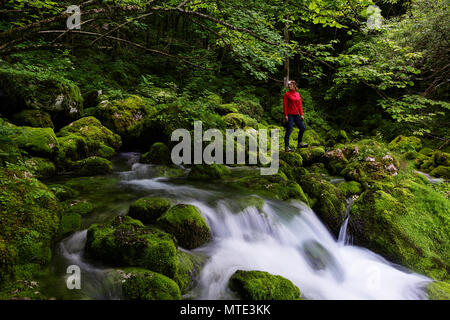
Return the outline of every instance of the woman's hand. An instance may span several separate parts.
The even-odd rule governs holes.
[[[285,119],[285,121],[288,122],[288,116],[286,114]]]
[[[299,116],[301,117],[302,121],[304,121],[304,116],[303,115]]]

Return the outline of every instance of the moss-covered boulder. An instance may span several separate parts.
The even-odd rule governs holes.
[[[322,158],[325,153],[325,149],[321,146],[316,146],[318,147],[312,147],[302,148],[297,151],[298,152],[299,152],[303,159],[305,164],[310,164],[323,161]]]
[[[211,230],[205,219],[201,214],[198,208],[192,205],[179,204],[172,207],[157,220],[157,224],[161,226],[165,230],[175,236],[179,245],[187,249],[192,249],[205,244],[211,239]]]
[[[311,129],[307,129],[304,133],[303,138],[303,142],[309,145],[310,146],[320,146],[324,145],[324,141],[323,139],[315,130]]]
[[[198,279],[204,259],[204,257],[198,254],[183,252],[185,251],[177,250],[178,262],[178,271],[174,278],[180,289],[182,294],[189,292],[195,285]]]
[[[301,300],[301,294],[299,288],[294,285],[290,280],[278,275],[272,275],[269,273],[261,271],[249,271],[237,270],[231,277],[229,281],[229,288],[240,296],[244,300]]]
[[[283,172],[279,172],[278,174],[265,176],[258,175],[252,176],[245,176],[234,181],[233,186],[249,193],[256,193],[266,197],[278,199],[280,200],[297,199],[306,203],[309,204],[308,199],[300,186],[296,182],[289,180]]]
[[[422,181],[416,181],[408,179],[404,179],[393,185],[388,185],[383,189],[365,191],[354,203],[351,210],[351,217],[349,221],[349,231],[358,245],[364,246],[382,255],[392,261],[408,267],[417,272],[425,274],[435,279],[440,280],[448,279],[449,271],[449,245],[450,219],[448,215],[449,201],[444,195],[433,189],[430,184],[426,184]]]
[[[147,228],[139,221],[127,216],[118,216],[108,223],[102,225],[96,224],[90,226],[87,233],[86,252],[92,257],[114,266],[131,266],[142,267],[160,273],[169,277],[173,278],[177,271],[178,265],[175,245],[171,236],[166,233],[154,228]]]
[[[426,289],[427,290],[428,298],[431,300],[450,300],[450,282],[446,281],[447,282],[441,281],[436,281],[429,284]]]
[[[72,164],[72,168],[75,174],[81,176],[91,176],[104,174],[111,173],[113,169],[112,168],[112,162],[107,159],[100,157],[92,156],[85,159],[77,161]]]
[[[298,182],[310,200],[311,207],[319,217],[335,235],[338,235],[341,226],[345,219],[346,205],[345,197],[337,187],[332,184],[320,175],[314,174],[310,174],[302,177]]]
[[[51,184],[47,186],[55,195],[60,201],[63,201],[77,197],[80,193],[78,191],[70,187],[63,184]]]
[[[231,113],[238,113],[238,107],[236,104],[232,103],[230,104],[217,104],[214,109],[217,114],[224,116]]]
[[[279,159],[283,161],[289,165],[293,167],[302,167],[303,165],[303,159],[299,153],[293,152],[280,152],[279,155]]]
[[[246,115],[239,113],[229,113],[223,117],[224,120],[227,125],[228,128],[237,129],[242,129],[246,127],[257,127],[258,123],[256,120]]]
[[[32,176],[30,172],[23,170],[0,168],[0,261],[0,278],[7,279],[11,274],[11,268],[33,263],[41,267],[45,265],[50,261],[52,243],[57,233],[61,208],[59,201],[47,187]]]
[[[397,151],[403,153],[405,153],[409,151],[419,151],[422,147],[422,143],[420,139],[416,137],[412,136],[408,136],[410,137],[400,135],[390,142],[388,146],[390,150]]]
[[[450,179],[450,166],[439,166],[435,168],[429,173],[432,175],[432,176],[446,178],[446,179]]]
[[[205,164],[193,165],[188,175],[188,178],[194,180],[207,180],[205,181],[214,180],[218,180],[226,177],[231,175],[231,170],[224,165],[214,163],[209,165]]]
[[[342,149],[337,148],[339,149],[332,150],[325,153],[323,157],[324,161],[325,164],[327,168],[332,174],[339,175],[342,170],[347,166],[348,162],[348,161],[344,154],[342,150]]]
[[[265,204],[265,200],[262,198],[258,196],[252,195],[247,195],[237,198],[238,199],[233,199],[232,204],[236,207],[236,211],[241,211],[245,210],[249,208],[256,208],[261,213]]]
[[[37,127],[46,128],[46,127],[54,129],[54,126],[49,113],[38,110],[32,110],[28,109],[15,114],[11,117],[12,121],[17,125],[24,126]]]
[[[345,182],[339,183],[337,186],[338,188],[345,197],[347,198],[353,195],[357,195],[361,194],[363,190],[361,185],[359,182],[355,181],[347,181]]]
[[[147,101],[139,96],[133,95],[123,100],[105,101],[102,102],[96,107],[93,115],[101,121],[104,126],[121,136],[125,144],[132,139],[136,139],[140,137],[139,124],[149,112],[151,107]]]
[[[142,155],[140,162],[145,163],[154,164],[167,165],[171,165],[172,163],[171,157],[171,153],[169,149],[164,143],[160,142],[157,142],[153,144],[148,152]]]
[[[171,205],[171,201],[169,199],[156,197],[144,197],[146,198],[141,198],[133,202],[130,206],[128,213],[129,216],[140,221],[145,224],[149,224],[153,223],[160,217],[169,209]]]
[[[47,158],[51,159],[51,158],[55,157],[58,152],[59,148],[59,144],[56,136],[52,128],[36,128],[24,126],[25,127],[14,127],[15,130],[11,131],[9,136],[16,145],[21,149],[25,150],[29,155],[34,156]]]
[[[122,270],[115,270],[116,276],[121,284],[123,296],[124,299],[131,300],[181,300],[181,294],[180,289],[175,281],[166,276],[159,273],[144,269],[132,268],[126,268]]]
[[[90,116],[89,117],[85,117],[71,123],[60,130],[57,135],[59,137],[65,137],[69,136],[73,134],[80,136],[85,139],[87,148],[88,155],[96,155],[102,144],[110,147],[116,150],[120,148],[121,144],[121,140],[120,136],[114,133],[110,130],[102,125],[100,121],[94,117]]]
[[[54,164],[50,160],[38,157],[33,157],[26,160],[25,160],[24,164],[36,177],[40,179],[43,178],[48,178],[56,174],[56,168]]]
[[[12,69],[0,68],[0,86],[2,89],[2,100],[0,104],[0,113],[6,115],[15,114],[25,109],[34,109],[49,113],[52,117],[53,122],[58,124],[63,125],[79,117],[82,111],[82,106],[83,100],[79,89],[72,81],[52,75],[48,73],[44,74],[28,71],[20,71]]]

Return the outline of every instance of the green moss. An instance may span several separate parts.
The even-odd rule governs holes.
[[[198,208],[192,205],[179,204],[172,207],[157,220],[158,225],[159,225],[176,237],[179,245],[187,249],[192,249],[205,244],[211,239],[211,231],[205,219],[201,214]]]
[[[311,146],[319,146],[324,145],[324,142],[322,138],[317,132],[312,129],[307,129],[304,133],[303,138],[303,142]]]
[[[68,159],[73,160],[79,160],[85,158],[88,154],[88,146],[86,140],[82,136],[75,134],[69,134],[65,136],[57,138],[59,145],[58,161],[61,162],[67,161]]]
[[[54,126],[50,116],[47,112],[45,112],[38,110],[24,110],[20,112],[13,115],[12,119],[16,125],[46,128],[46,127],[54,129]]]
[[[303,165],[303,159],[300,154],[292,152],[280,152],[279,155],[280,160],[282,160],[289,165],[295,167],[302,167]]]
[[[218,164],[212,163],[214,164],[206,165],[208,164],[193,165],[188,175],[188,178],[194,180],[216,180],[221,179],[230,175],[232,171],[224,165]]]
[[[265,202],[263,198],[253,195],[247,195],[249,196],[244,196],[239,198],[232,202],[237,206],[238,211],[242,211],[250,207],[254,207],[255,208],[260,212],[262,212],[262,210],[265,204]]]
[[[438,281],[440,282],[434,282],[430,283],[427,287],[428,298],[431,300],[450,300],[450,284],[447,280],[447,282],[442,282]]]
[[[144,223],[147,224],[153,223],[170,208],[171,204],[171,200],[164,198],[155,198],[148,197],[144,198],[140,198],[132,203],[129,209],[128,215],[133,218],[139,220]]]
[[[232,276],[229,281],[229,288],[234,291],[244,300],[300,300],[301,298],[300,290],[289,280],[280,276],[270,274],[266,272],[258,271],[249,271],[237,270]]]
[[[73,213],[78,214],[81,216],[85,216],[93,211],[94,207],[93,204],[88,201],[84,200],[67,200],[62,203],[64,207],[65,213]]]
[[[238,113],[238,107],[236,104],[232,103],[230,104],[219,104],[215,106],[215,112],[223,116],[232,113]]]
[[[26,160],[24,164],[37,178],[48,178],[56,174],[56,169],[54,163],[49,160],[42,158],[38,157],[34,157]]]
[[[17,252],[17,264],[38,263],[36,264],[44,265],[49,262],[51,255],[51,244],[56,235],[59,223],[59,219],[58,215],[61,210],[59,201],[55,196],[47,187],[37,180],[33,178],[29,172],[13,169],[0,168],[0,238],[7,242],[7,246],[11,246],[12,250]]]
[[[79,230],[81,227],[82,222],[82,218],[80,214],[74,213],[64,213],[61,217],[61,222],[59,230],[59,235],[64,236],[75,231]]]
[[[31,155],[35,156],[39,156],[47,158],[51,158],[57,155],[59,146],[58,141],[54,132],[52,128],[38,128],[28,127],[17,127],[13,134],[10,135],[10,138],[16,143],[18,147],[26,151]]]
[[[74,174],[81,176],[91,176],[110,173],[112,172],[112,164],[109,160],[99,157],[95,156],[91,156],[91,157],[78,161],[73,164]]]
[[[259,175],[253,176],[247,176],[240,178],[233,183],[233,187],[244,190],[250,193],[256,193],[271,198],[282,200],[293,199],[297,199],[308,204],[308,200],[301,187],[296,182],[288,180],[285,174],[280,171],[278,174],[269,176],[263,176]]]
[[[139,221],[127,216],[118,216],[108,223],[102,225],[94,224],[88,229],[86,247],[86,252],[94,258],[99,259],[106,263],[116,266],[131,266],[142,267],[160,273],[169,277],[173,278],[177,271],[178,266],[178,262],[176,254],[176,248],[170,235],[154,228],[147,228]]]
[[[223,118],[228,128],[238,129],[242,129],[246,127],[257,127],[258,124],[256,120],[246,115],[239,113],[230,113],[226,115]]]
[[[419,151],[422,147],[422,143],[420,139],[416,137],[412,136],[408,137],[404,136],[398,136],[392,141],[388,144],[389,149],[403,153],[410,151]]]
[[[73,122],[66,126],[61,129],[58,133],[58,137],[65,137],[70,135],[75,134],[84,138],[87,146],[89,155],[95,155],[100,147],[102,143],[116,150],[118,150],[121,145],[121,140],[120,136],[114,133],[110,130],[102,125],[100,121],[94,117],[90,116],[91,117],[85,117]]]
[[[140,121],[149,113],[149,108],[151,108],[141,96],[132,95],[123,100],[105,101],[98,105],[93,113],[107,128],[120,135],[125,140],[129,140],[140,135],[138,126]]]
[[[149,270],[133,268],[127,268],[123,270],[116,270],[116,271],[121,279],[122,291],[125,299],[132,300],[181,300],[181,292],[176,282],[166,276]]]
[[[435,168],[429,173],[433,176],[437,177],[441,177],[445,178],[450,179],[450,166],[439,166]]]
[[[322,161],[322,157],[325,153],[325,151],[324,147],[320,146],[316,147],[312,147],[302,148],[297,151],[298,152],[299,152],[303,159],[305,164],[309,164]]]
[[[343,169],[347,166],[348,162],[348,161],[343,152],[342,149],[338,148],[339,149],[332,150],[325,153],[323,157],[327,168],[333,174],[339,175]]]
[[[193,254],[177,250],[178,262],[178,271],[174,279],[178,285],[180,289],[182,294],[189,292],[193,288],[198,277],[199,276],[201,267],[203,260],[201,256],[197,254]]]
[[[346,207],[345,197],[337,187],[332,184],[320,175],[314,174],[310,174],[302,177],[298,182],[302,188],[306,193],[311,201],[312,208],[319,217],[336,236],[338,234],[345,217]]]
[[[448,269],[449,253],[448,249],[450,245],[448,235],[450,231],[450,221],[448,216],[449,200],[430,186],[400,177],[394,187],[390,186],[383,190],[369,190],[365,192],[353,204],[349,226],[350,232],[358,244],[367,247],[392,261],[406,266],[415,271],[422,273],[439,280],[448,279]]]
[[[143,163],[159,164],[164,165],[171,165],[172,163],[170,150],[169,149],[164,143],[160,142],[157,142],[152,145],[150,149],[147,153],[143,154],[140,161]]]
[[[78,191],[68,186],[61,184],[50,184],[52,185],[48,185],[49,190],[52,191],[59,200],[62,201],[74,198],[79,195]]]
[[[353,195],[358,195],[362,193],[362,188],[361,184],[355,181],[351,181],[347,182],[344,182],[337,185],[338,188],[345,197],[347,198]]]

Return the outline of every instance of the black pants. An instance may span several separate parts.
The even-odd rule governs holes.
[[[286,148],[289,147],[289,142],[290,134],[291,134],[293,130],[293,125],[295,121],[296,126],[300,129],[298,136],[298,143],[300,144],[302,141],[303,135],[306,129],[305,125],[303,121],[300,117],[300,115],[293,115],[289,114],[288,116],[288,120],[286,124],[286,133],[284,139]]]

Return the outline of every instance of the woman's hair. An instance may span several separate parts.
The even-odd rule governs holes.
[[[297,90],[297,88],[296,81],[292,80],[291,79],[288,83],[288,85],[291,84],[293,84],[295,89]]]

